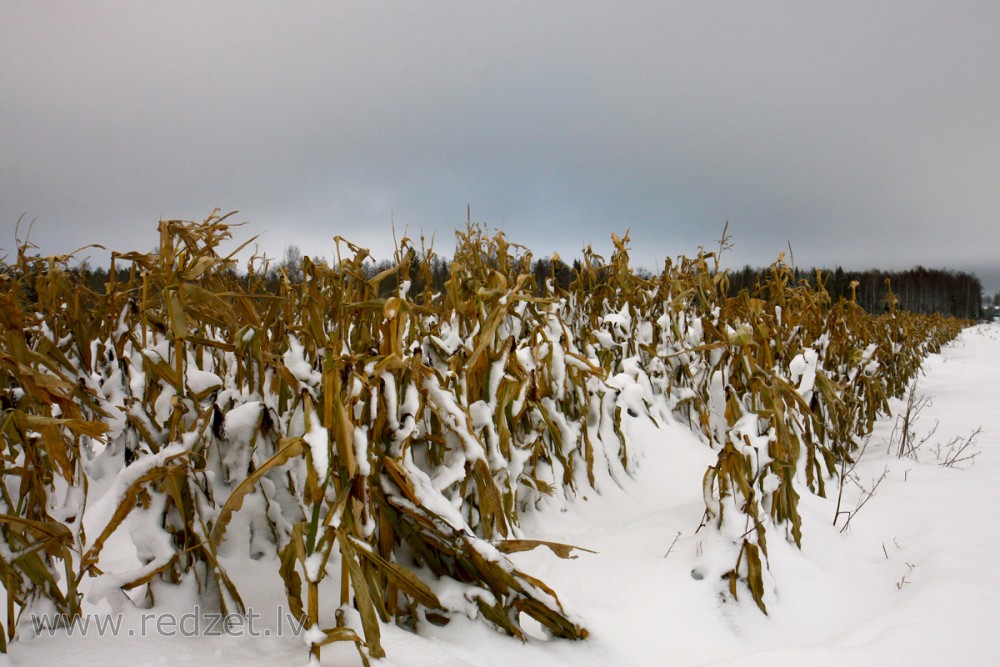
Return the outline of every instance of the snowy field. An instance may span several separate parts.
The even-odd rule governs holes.
[[[512,556],[516,563],[550,585],[592,633],[586,641],[547,640],[540,628],[527,644],[501,635],[479,623],[456,617],[446,627],[423,627],[420,637],[392,625],[382,628],[387,658],[374,664],[407,667],[572,665],[576,666],[677,665],[993,665],[1000,650],[1000,568],[996,568],[1000,531],[996,518],[1000,501],[1000,325],[985,325],[964,331],[958,340],[927,360],[918,391],[931,399],[915,427],[921,438],[939,421],[939,426],[918,452],[918,460],[887,454],[894,418],[882,419],[854,473],[859,484],[846,485],[842,510],[853,510],[887,469],[887,475],[844,533],[832,525],[836,507],[836,484],[831,484],[830,499],[802,496],[803,551],[783,542],[777,530],[768,543],[776,596],[765,617],[747,594],[738,602],[722,597],[723,583],[700,573],[712,570],[711,530],[697,531],[704,509],[699,480],[716,456],[681,423],[658,429],[648,421],[633,419],[626,425],[641,459],[638,474],[618,487],[607,485],[567,508],[549,507],[521,519],[527,536],[568,543],[593,551],[565,561],[542,549]],[[156,633],[151,619],[142,634],[142,609],[128,613],[116,637],[102,636],[93,628],[83,637],[67,637],[65,630],[33,639],[27,632],[0,659],[0,665],[182,665],[259,666],[303,664],[306,653],[302,640],[265,613],[254,628],[228,635],[179,637],[180,630],[165,625]],[[272,581],[273,563],[247,560],[242,568],[229,566],[249,608],[273,609],[282,593],[254,584],[258,580]],[[975,460],[950,469],[939,464],[948,451],[935,449],[957,437],[964,439],[981,426]],[[352,644],[324,647],[323,665],[360,664]],[[181,617],[188,594],[179,590],[176,601],[157,599],[158,615],[172,609]],[[98,615],[111,611],[105,601],[89,602],[88,611]]]

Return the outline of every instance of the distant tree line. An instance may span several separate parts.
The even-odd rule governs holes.
[[[553,288],[567,289],[581,267],[580,261],[576,260],[570,265],[558,258],[545,257],[531,262],[530,271],[534,279],[536,293],[540,296],[549,296],[548,282],[551,278]],[[410,280],[410,294],[422,293],[426,286],[427,280],[424,276],[429,275],[432,291],[438,292],[443,290],[445,284],[450,277],[450,262],[441,256],[433,255],[429,257],[413,257]],[[389,259],[365,265],[366,278],[371,278],[395,266],[394,261]],[[398,289],[398,280],[396,276],[391,276],[379,284],[379,291],[384,296]],[[426,265],[427,271],[421,271],[422,264]]]
[[[1000,316],[1000,291],[989,297],[984,298],[983,305],[984,313],[988,318],[995,319]]]
[[[815,286],[818,276],[833,301],[854,299],[865,310],[872,313],[882,312],[888,308],[890,288],[896,299],[898,308],[917,313],[938,313],[962,318],[977,319],[990,315],[991,306],[1000,306],[1000,293],[984,299],[982,284],[974,274],[940,269],[929,269],[919,266],[905,271],[885,271],[874,269],[863,271],[845,271],[841,266],[833,270],[822,269],[794,270],[795,280],[806,281]],[[549,296],[549,285],[557,289],[567,289],[581,267],[580,259],[570,264],[557,257],[546,257],[531,262],[530,268],[538,296]],[[450,261],[442,256],[431,254],[412,258],[410,294],[423,292],[429,280],[432,291],[442,291],[450,276]],[[303,255],[297,246],[288,246],[282,259],[271,264],[267,274],[269,288],[276,292],[280,281],[286,278],[293,283],[301,282]],[[741,269],[729,271],[730,294],[735,295],[744,289],[752,290],[758,282],[766,282],[770,269],[746,266]],[[92,289],[103,291],[110,277],[107,269],[85,263],[76,269]],[[394,260],[387,259],[365,265],[366,277],[370,278],[394,266]],[[379,284],[383,297],[399,289],[398,278],[394,275]],[[130,269],[119,265],[117,280],[126,281]],[[650,271],[640,268],[635,270],[640,277],[650,277]]]
[[[895,296],[897,308],[923,314],[938,313],[961,318],[978,319],[985,315],[982,283],[978,277],[971,273],[919,267],[900,271],[886,271],[874,269],[862,271],[845,271],[841,266],[833,270],[823,269],[795,270],[796,278],[816,285],[819,278],[834,301],[856,298],[857,304],[872,314],[888,309],[890,291]],[[745,288],[750,289],[760,280],[764,279],[769,270],[745,266],[742,270],[729,272],[731,293],[735,294]],[[1000,293],[996,299],[1000,303]]]

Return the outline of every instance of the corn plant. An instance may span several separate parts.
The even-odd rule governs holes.
[[[642,277],[629,266],[629,236],[615,237],[609,260],[587,248],[568,290],[551,278],[535,285],[530,251],[476,224],[459,231],[447,282],[436,292],[428,274],[434,252],[401,238],[389,267],[372,276],[368,251],[336,236],[337,256],[331,264],[304,258],[299,271],[274,271],[255,253],[241,271],[234,257],[254,239],[225,254],[234,226],[216,213],[203,222],[162,221],[157,251],[113,253],[110,279],[103,292],[91,291],[68,266],[71,257],[39,258],[26,243],[0,274],[0,383],[3,483],[0,487],[0,574],[8,600],[8,639],[25,613],[47,604],[70,617],[79,613],[81,580],[115,604],[156,604],[157,593],[185,581],[195,583],[204,605],[241,613],[243,602],[224,565],[235,549],[272,562],[290,609],[305,624],[311,659],[329,642],[352,641],[363,659],[382,656],[380,625],[391,621],[414,630],[465,613],[523,640],[522,613],[534,618],[556,637],[583,639],[589,632],[546,584],[515,567],[505,554],[541,546],[570,557],[573,547],[529,539],[518,518],[538,506],[566,503],[635,471],[624,419],[685,420],[718,455],[703,479],[706,523],[733,552],[734,564],[723,576],[733,597],[746,588],[763,611],[769,594],[767,540],[777,533],[801,546],[803,525],[797,507],[801,493],[822,494],[892,397],[901,394],[926,355],[956,335],[963,323],[891,310],[874,318],[850,301],[831,302],[822,278],[802,283],[780,259],[760,285],[732,297],[717,252],[666,261],[660,274]],[[130,572],[107,572],[102,556],[105,543],[127,525],[142,567]],[[97,532],[81,530],[90,480],[110,478],[111,491],[99,500]],[[337,593],[332,618],[323,614],[327,576]],[[437,595],[444,583],[463,589],[464,603]],[[249,538],[242,541],[227,529],[236,521],[246,522]]]

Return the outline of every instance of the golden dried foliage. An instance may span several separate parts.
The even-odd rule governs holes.
[[[337,237],[338,256],[332,266],[303,259],[302,280],[269,282],[266,260],[254,256],[242,273],[221,246],[232,237],[227,215],[203,222],[162,221],[157,252],[113,254],[111,280],[102,294],[85,288],[64,257],[36,257],[25,244],[0,277],[0,397],[1,401],[0,577],[6,590],[10,638],[19,614],[44,598],[70,617],[79,613],[81,577],[99,576],[102,545],[133,513],[169,534],[174,552],[150,556],[141,576],[120,586],[152,597],[159,586],[191,577],[226,610],[244,607],[220,560],[231,521],[251,502],[251,548],[258,556],[270,550],[293,612],[313,628],[327,627],[309,652],[333,641],[354,641],[364,659],[382,656],[379,623],[443,623],[452,612],[435,595],[433,581],[447,577],[468,586],[467,597],[487,623],[523,639],[518,614],[529,614],[556,636],[581,639],[588,633],[545,584],[514,567],[504,554],[540,546],[570,558],[572,546],[523,539],[517,516],[547,496],[567,497],[632,468],[622,426],[623,412],[647,409],[661,399],[719,452],[705,479],[706,520],[732,538],[740,553],[727,581],[734,597],[742,583],[765,610],[766,527],[777,526],[801,543],[800,492],[820,493],[892,396],[901,395],[925,355],[956,335],[963,322],[891,311],[872,317],[851,302],[831,303],[822,282],[796,284],[791,270],[779,262],[764,285],[732,297],[715,253],[668,261],[659,275],[642,279],[629,267],[628,236],[616,237],[610,261],[587,249],[569,290],[533,284],[530,252],[473,224],[461,231],[445,288],[436,294],[427,275],[430,254],[402,239],[391,268],[373,276],[366,273],[367,251]],[[81,530],[88,478],[102,471],[116,476],[117,506],[97,536]],[[362,627],[351,628],[340,611],[332,622],[319,618],[320,585],[328,572],[339,574],[341,611],[354,602]],[[628,392],[641,386],[644,408]],[[400,286],[386,296],[383,281]]]

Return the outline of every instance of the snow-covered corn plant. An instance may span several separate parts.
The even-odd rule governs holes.
[[[226,218],[214,215],[203,223],[163,221],[155,253],[115,253],[106,290],[91,292],[68,267],[69,257],[39,258],[22,244],[16,262],[0,272],[0,385],[3,481],[0,485],[0,581],[7,593],[7,639],[14,636],[18,620],[47,606],[71,618],[81,611],[80,583],[89,576],[89,602],[154,605],[168,587],[187,584],[219,611],[243,612],[243,601],[225,566],[241,555],[273,562],[274,581],[305,628],[311,659],[330,641],[353,641],[364,660],[381,656],[380,625],[391,621],[416,630],[463,613],[523,639],[522,613],[534,618],[554,636],[578,639],[589,633],[546,584],[515,567],[506,554],[543,545],[566,557],[573,548],[529,539],[518,518],[539,505],[563,505],[634,472],[624,417],[687,422],[719,457],[703,478],[707,528],[717,536],[719,575],[734,596],[747,589],[762,610],[771,598],[766,543],[776,534],[801,544],[800,493],[823,493],[891,396],[901,394],[925,355],[956,335],[962,323],[895,311],[873,317],[849,301],[832,304],[821,283],[799,283],[780,261],[757,288],[734,296],[713,252],[667,262],[659,275],[640,275],[629,266],[628,237],[615,237],[609,261],[587,248],[568,290],[551,279],[535,285],[530,252],[474,224],[459,232],[448,280],[440,292],[430,288],[428,253],[403,238],[390,267],[375,275],[367,271],[368,252],[336,236],[338,255],[331,264],[305,259],[294,273],[268,271],[267,260],[254,256],[243,271],[219,248],[232,237]],[[129,537],[140,567],[115,571],[103,548],[115,535]]]

